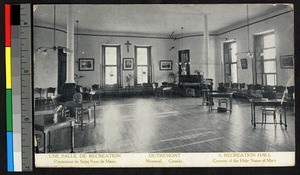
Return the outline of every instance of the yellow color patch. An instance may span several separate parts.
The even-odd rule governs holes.
[[[12,66],[11,61],[11,47],[5,47],[5,58],[6,74],[6,89],[11,89],[12,87],[12,81],[11,66]]]

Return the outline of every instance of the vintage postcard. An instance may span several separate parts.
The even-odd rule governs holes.
[[[239,167],[243,166],[254,167],[295,166],[295,108],[294,55],[294,9],[292,4],[119,4],[34,4],[32,7],[34,91],[34,119],[35,167]]]

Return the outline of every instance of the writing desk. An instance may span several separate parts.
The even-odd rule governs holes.
[[[70,127],[71,131],[70,137],[71,141],[71,143],[70,147],[71,151],[69,152],[73,153],[74,151],[74,118],[68,118],[55,116],[55,110],[47,110],[43,111],[35,111],[34,116],[34,126],[35,130],[43,132],[44,138],[44,153],[51,152],[50,136],[50,132],[61,128],[66,128]]]
[[[210,92],[206,95],[208,95],[209,105],[209,114],[212,110],[216,110],[217,109],[212,109],[213,99],[213,97],[222,98],[228,98],[229,100],[230,106],[229,104],[229,109],[226,109],[230,111],[231,114],[232,112],[232,97],[233,93],[231,92]]]
[[[286,110],[287,102],[285,100],[277,99],[268,100],[256,99],[250,99],[251,105],[251,124],[253,124],[255,130],[256,126],[256,124],[262,124],[262,122],[256,122],[255,115],[255,110],[256,106],[269,106],[277,108],[275,107],[280,107],[280,109],[283,109],[284,113],[284,124],[282,121],[282,110],[280,113],[280,125],[284,125],[285,127],[285,129],[287,129],[286,114]],[[266,123],[269,124],[275,124],[273,123]]]

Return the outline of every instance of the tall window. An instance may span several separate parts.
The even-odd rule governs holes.
[[[225,82],[228,83],[231,81],[233,83],[237,83],[238,76],[237,71],[237,57],[236,55],[237,51],[237,47],[236,42],[231,42],[227,43],[224,43],[224,63],[225,69],[224,67],[225,77]]]
[[[135,80],[135,84],[151,83],[151,69],[150,52],[151,48],[150,47],[146,47],[136,46],[135,49],[136,63],[135,76],[136,74]]]
[[[263,38],[263,56],[264,74],[264,84],[269,85],[275,85],[277,84],[276,69],[276,63],[275,50],[275,35],[273,32],[272,34],[264,35]]]
[[[256,83],[266,85],[277,85],[277,78],[276,71],[277,73],[276,64],[276,55],[275,40],[275,36],[274,32],[269,33],[255,36],[255,44],[256,52],[255,56],[256,72]]]
[[[104,69],[103,67],[104,73],[104,84],[107,85],[115,85],[119,84],[120,80],[119,81],[120,73],[119,67],[120,63],[120,51],[119,46],[103,46],[103,53],[104,57],[103,61]]]

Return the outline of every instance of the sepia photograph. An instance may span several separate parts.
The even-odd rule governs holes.
[[[33,4],[33,21],[34,121],[35,167],[209,167],[272,166],[295,166],[295,105],[294,48],[294,8],[291,4],[115,4]]]

